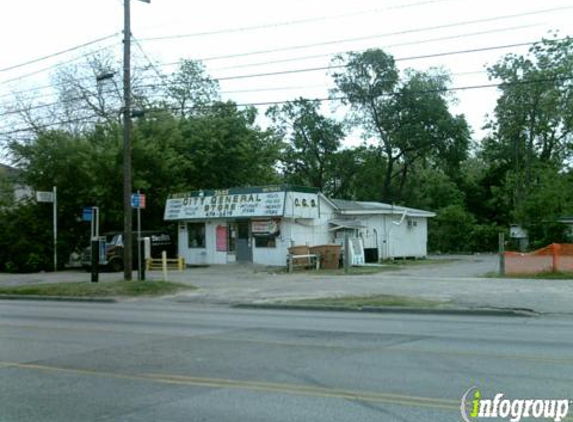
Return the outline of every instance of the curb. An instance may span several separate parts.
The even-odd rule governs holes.
[[[278,304],[246,304],[235,304],[230,307],[242,309],[290,310],[317,311],[363,313],[413,314],[422,315],[455,315],[478,316],[496,316],[519,317],[533,317],[541,315],[533,310],[518,309],[470,308],[437,309],[425,308],[389,307],[370,307],[354,308],[331,306],[314,306]]]
[[[113,298],[91,297],[83,297],[61,296],[52,296],[30,295],[0,295],[0,300],[17,300],[40,301],[54,301],[77,302],[106,303],[117,303],[118,301]]]

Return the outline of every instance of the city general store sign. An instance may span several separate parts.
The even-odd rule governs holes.
[[[172,195],[167,201],[165,210],[164,219],[169,221],[217,218],[279,217],[284,215],[288,192],[289,202],[292,196],[296,200],[298,195],[302,196],[296,201],[297,207],[302,208],[304,203],[306,208],[312,208],[311,203],[317,208],[318,199],[316,192],[300,192],[292,190],[288,191],[283,187],[275,187],[249,188],[208,191],[196,191],[185,194]]]

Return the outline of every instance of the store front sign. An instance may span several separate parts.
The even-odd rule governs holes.
[[[314,193],[287,192],[287,197],[284,217],[313,219],[319,217],[319,204],[318,195]]]
[[[285,192],[267,192],[232,194],[224,192],[211,195],[193,196],[178,198],[172,198],[167,200],[164,219],[169,221],[174,220],[206,219],[211,218],[238,218],[261,217],[278,217],[284,214]]]

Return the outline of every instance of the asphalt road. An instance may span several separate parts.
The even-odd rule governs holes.
[[[573,398],[573,320],[565,316],[507,317],[441,316],[245,310],[151,301],[104,304],[0,301],[0,422],[77,422],[270,421],[437,421],[460,421],[460,400],[466,389],[477,385],[485,398],[500,392],[511,398]]]

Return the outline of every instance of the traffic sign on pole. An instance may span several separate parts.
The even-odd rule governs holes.
[[[146,198],[145,194],[137,193],[133,193],[131,197],[131,204],[132,208],[139,209],[145,209],[146,205]]]
[[[36,194],[36,198],[37,202],[46,202],[50,203],[54,202],[54,197],[55,199],[54,192],[52,191],[37,191]]]
[[[83,209],[82,216],[82,221],[91,222],[92,220],[92,208],[90,207],[86,207]]]

